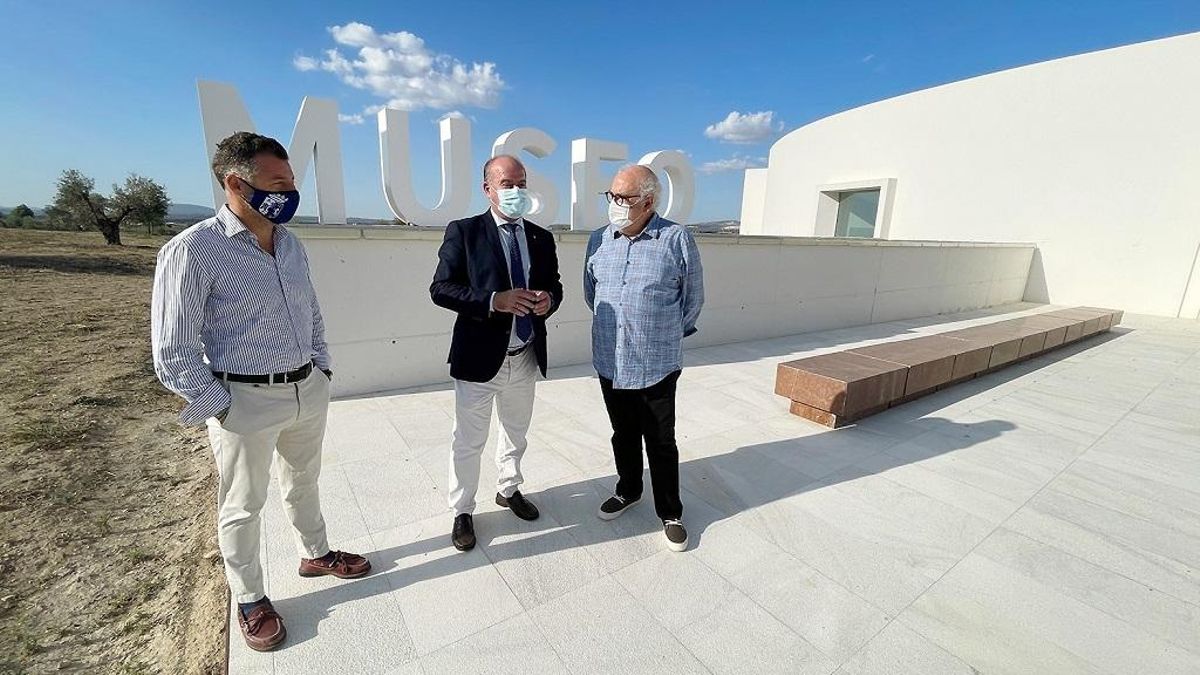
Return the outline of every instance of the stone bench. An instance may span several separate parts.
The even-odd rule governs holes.
[[[850,349],[783,363],[778,365],[775,392],[790,399],[792,413],[830,427],[837,427],[929,393],[1110,329],[1121,321],[1124,312],[1102,308],[1076,307],[1016,318],[939,334]]]

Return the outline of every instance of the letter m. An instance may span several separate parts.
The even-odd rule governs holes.
[[[309,164],[313,163],[317,189],[318,217],[321,224],[346,224],[345,202],[337,106],[334,100],[304,97],[288,149],[298,189],[307,175]],[[210,166],[219,141],[238,131],[255,131],[255,127],[241,98],[234,86],[224,83],[201,80],[197,82],[206,151]],[[215,209],[226,203],[224,190],[210,171]]]

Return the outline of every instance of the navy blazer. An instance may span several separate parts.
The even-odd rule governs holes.
[[[435,304],[457,313],[448,360],[451,376],[456,379],[475,382],[487,382],[495,377],[504,361],[513,327],[513,314],[490,311],[492,293],[512,289],[507,262],[495,219],[490,209],[482,214],[448,223],[439,255],[439,260],[430,288],[431,298]],[[563,297],[554,238],[551,233],[525,219],[524,230],[530,259],[528,289],[549,292],[552,305],[545,316],[532,315],[534,331],[533,348],[543,377],[547,368],[546,321],[560,306]]]

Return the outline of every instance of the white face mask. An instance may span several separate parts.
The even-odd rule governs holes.
[[[630,207],[617,205],[615,202],[608,205],[608,217],[611,224],[618,229],[623,229],[632,223],[629,217]]]
[[[623,229],[631,225],[633,221],[630,217],[631,206],[621,206],[614,202],[608,203],[608,217],[610,222],[618,229]]]

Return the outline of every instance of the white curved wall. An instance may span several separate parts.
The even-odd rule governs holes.
[[[706,299],[697,334],[684,342],[690,348],[919,317],[1019,302],[1022,296],[1034,250],[1029,244],[979,245],[948,242],[905,242],[698,235],[706,285]],[[428,291],[444,231],[401,228],[293,227],[307,249],[337,375],[334,392],[342,396],[425,385],[449,381],[446,360],[454,314],[432,304]],[[582,263],[589,233],[555,232],[566,300],[549,323],[550,364],[558,366],[590,362],[590,313],[582,300]]]
[[[1200,311],[1200,199],[1200,32],[1041,63],[916,92],[831,116],[791,132],[772,146],[767,173],[747,174],[741,233],[805,236],[814,234],[819,186],[893,177],[897,182],[888,238],[1034,242],[1038,246],[1026,294],[1026,300],[1119,307],[1128,311],[1195,318]]]

